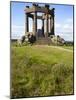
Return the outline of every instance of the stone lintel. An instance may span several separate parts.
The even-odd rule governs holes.
[[[34,17],[33,14],[29,13],[28,12],[28,17],[34,18],[32,17]]]
[[[34,34],[33,32],[26,32],[27,36],[28,34],[33,35],[31,34],[35,35]]]
[[[24,10],[26,13],[30,13],[37,12],[50,13],[50,9],[48,9],[44,7],[38,7],[34,6],[36,7],[27,8]]]
[[[35,12],[35,8],[33,7],[31,8],[27,8],[24,10],[26,13],[30,13]]]

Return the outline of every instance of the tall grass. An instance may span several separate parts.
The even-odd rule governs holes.
[[[23,47],[12,47],[11,50],[12,50],[11,53],[12,54],[11,57],[11,98],[27,97],[38,96],[43,96],[60,95],[73,94],[73,53],[71,52],[64,51],[57,49],[52,48],[49,46],[25,46]]]

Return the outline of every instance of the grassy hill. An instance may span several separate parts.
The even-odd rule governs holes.
[[[53,48],[50,46],[41,46],[37,45],[39,46],[26,46],[18,47],[12,46],[11,49],[11,94],[12,98],[26,97],[39,96],[43,96],[60,95],[73,94],[73,52],[67,51],[66,51],[63,49]]]

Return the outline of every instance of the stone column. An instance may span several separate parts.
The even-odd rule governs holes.
[[[29,30],[29,25],[28,14],[26,12],[26,18],[25,29],[26,34]]]
[[[55,33],[54,29],[55,25],[54,22],[55,24],[54,15],[54,10],[53,13],[53,35]]]
[[[34,13],[33,24],[33,32],[36,37],[37,40],[37,12]]]
[[[48,35],[48,14],[46,14],[46,34],[45,36],[47,39]]]
[[[51,15],[49,19],[50,23],[50,35],[51,33]]]
[[[54,35],[54,22],[55,24],[54,19],[54,7],[52,10],[52,16],[51,14],[53,21],[53,26],[51,30],[52,35]]]
[[[44,19],[42,19],[42,34],[44,37]]]

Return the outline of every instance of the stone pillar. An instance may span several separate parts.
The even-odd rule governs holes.
[[[45,36],[47,39],[48,35],[48,14],[46,14],[46,32]]]
[[[37,40],[37,12],[34,13],[33,24],[33,32],[36,37]]]
[[[42,19],[42,34],[44,37],[44,19]]]
[[[53,33],[55,33],[54,29],[55,25],[54,14],[54,10],[53,13]]]
[[[29,32],[29,25],[28,14],[26,12],[26,20],[25,27],[25,31],[26,33]]]
[[[52,14],[51,14],[53,21],[53,26],[51,30],[51,34],[54,35],[54,22],[55,24],[54,19],[54,7],[52,10]]]
[[[50,35],[51,33],[51,15],[49,19],[50,23]]]

